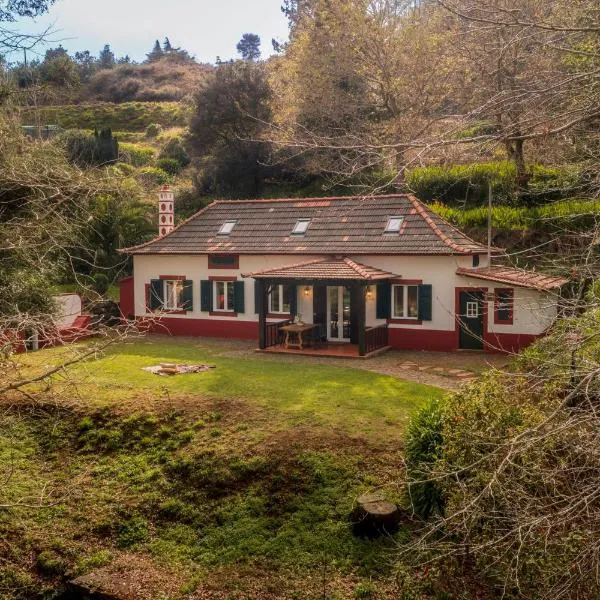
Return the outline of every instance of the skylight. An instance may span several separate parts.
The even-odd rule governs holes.
[[[237,222],[236,220],[228,220],[223,223],[218,232],[219,235],[227,235],[231,234],[232,231]]]
[[[399,233],[402,224],[405,217],[397,216],[393,217],[389,217],[385,230],[385,233]]]
[[[300,235],[305,234],[307,230],[310,223],[310,219],[298,219],[292,231],[292,234]]]

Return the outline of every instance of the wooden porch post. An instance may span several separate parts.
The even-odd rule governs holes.
[[[360,282],[358,285],[358,292],[356,296],[358,299],[358,309],[356,313],[358,321],[358,344],[359,356],[366,356],[366,286]]]
[[[259,317],[259,349],[265,349],[267,341],[266,339],[267,309],[268,302],[266,293],[267,287],[263,279],[256,279],[255,284],[257,287],[257,292],[256,296],[258,304],[257,309]]]

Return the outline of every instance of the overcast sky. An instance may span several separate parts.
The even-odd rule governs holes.
[[[201,62],[214,62],[218,55],[224,60],[237,56],[236,45],[243,33],[250,32],[260,35],[263,57],[272,53],[271,38],[285,39],[287,35],[287,22],[280,9],[281,0],[104,0],[57,0],[50,12],[34,22],[23,20],[17,26],[21,31],[37,32],[51,25],[56,31],[53,35],[55,47],[60,42],[70,53],[88,48],[95,55],[108,42],[117,56],[128,54],[135,60],[141,61],[150,50],[155,40],[168,36],[172,44],[186,49]],[[11,56],[9,60],[16,60],[17,56]]]

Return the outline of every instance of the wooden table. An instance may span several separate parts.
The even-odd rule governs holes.
[[[303,349],[303,334],[316,328],[317,324],[296,323],[290,324],[280,327],[280,331],[285,332],[285,348],[295,347],[301,350]],[[290,342],[290,334],[295,335],[297,340],[296,342]]]

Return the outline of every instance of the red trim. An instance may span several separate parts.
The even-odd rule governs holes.
[[[486,347],[486,351],[494,353],[511,353],[516,352],[528,346],[536,340],[543,336],[543,334],[536,335],[534,334],[520,334],[498,333],[490,333],[488,337],[488,342],[489,346]]]
[[[237,277],[235,276],[210,276],[209,275],[208,280],[213,281],[237,281]]]
[[[239,269],[239,255],[223,254],[208,254],[208,269]],[[222,257],[233,257],[234,261],[233,265],[221,265],[213,263],[213,259],[215,256]]]
[[[401,328],[388,328],[388,343],[392,348],[402,350],[420,350],[443,351],[453,351],[457,349],[456,340],[454,331]]]
[[[420,279],[409,279],[395,278],[390,280],[391,285],[421,285],[424,281]]]
[[[488,349],[488,304],[487,297],[488,287],[455,287],[455,348],[460,349],[460,292],[481,292],[484,294],[482,311],[483,309],[483,343],[484,349]]]
[[[507,325],[512,325],[514,320],[514,288],[496,288],[494,291],[494,324]],[[508,294],[510,295],[509,319],[499,319],[499,311],[500,299],[499,297],[501,293]]]
[[[220,316],[233,317],[237,317],[238,313],[230,311],[210,311],[209,314],[211,316]]]
[[[387,320],[388,324],[396,324],[417,325],[422,325],[422,320],[417,319],[397,318],[391,318]]]
[[[186,280],[186,276],[182,275],[160,275],[157,277],[161,280],[181,281],[185,281]]]
[[[140,319],[140,328],[153,333],[181,336],[213,337],[252,340],[258,340],[258,321],[231,321],[223,320],[182,318],[172,317],[174,318]]]
[[[132,276],[120,280],[119,285],[119,306],[122,316],[126,319],[134,318],[133,317],[135,313],[134,292],[134,280]]]
[[[150,301],[151,285],[150,283],[145,283],[145,308],[146,312],[152,312],[150,305]]]

